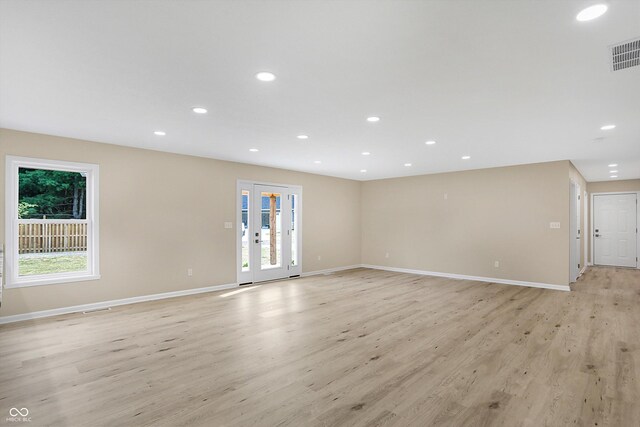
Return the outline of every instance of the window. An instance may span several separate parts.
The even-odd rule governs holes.
[[[291,259],[292,257],[291,265],[295,266],[299,265],[298,256],[298,227],[297,225],[299,222],[298,216],[299,212],[299,196],[293,192],[291,195],[291,224],[290,228],[291,230],[290,234],[291,238]]]
[[[241,190],[241,227],[242,225],[241,234],[242,232],[241,241],[242,271],[246,272],[250,271],[250,245],[249,214],[250,192],[247,190]]]
[[[6,163],[6,216],[5,233],[6,237],[7,287],[29,286],[99,279],[98,256],[98,165],[14,157],[8,156]]]

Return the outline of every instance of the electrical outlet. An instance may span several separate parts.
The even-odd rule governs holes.
[[[499,261],[495,261],[494,263],[494,267],[497,268],[501,267],[500,266],[500,262]]]
[[[224,228],[227,229],[232,229],[233,227],[233,223],[231,222],[224,222]]]
[[[389,252],[385,253],[385,258],[389,258],[389,253],[387,253]]]
[[[561,228],[560,223],[561,222],[550,222],[550,228],[553,229],[559,229]]]
[[[322,258],[321,255],[318,255],[317,258],[318,261],[321,261]]]
[[[188,268],[187,273],[187,274],[189,277],[193,276],[193,270],[192,268]]]
[[[448,193],[444,193],[444,200],[447,200],[448,198]]]

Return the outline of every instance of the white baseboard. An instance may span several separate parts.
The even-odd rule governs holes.
[[[580,271],[578,276],[579,276],[583,275],[586,270],[588,266],[589,265],[585,265],[585,267],[584,265]]]
[[[238,287],[236,283],[199,288],[189,289],[185,290],[133,297],[87,304],[59,308],[8,316],[4,316],[0,317],[0,324],[4,324],[65,314],[87,311],[103,309],[110,307],[132,304],[137,303],[164,299],[197,294],[218,291]]]
[[[5,324],[27,320],[31,320],[59,315],[95,310],[118,306],[177,297],[224,290],[239,287],[236,283],[206,287],[141,296],[73,306],[33,312],[8,316],[0,316],[0,324]],[[358,268],[366,268],[396,272],[450,278],[454,279],[469,280],[548,289],[564,291],[571,291],[569,286],[504,279],[481,277],[419,270],[362,264],[352,265],[302,273],[300,277],[305,277],[326,274]]]
[[[305,277],[317,275],[328,274],[340,271],[350,270],[353,269],[360,268],[363,266],[360,264],[355,264],[357,265],[353,265],[333,268],[322,270],[312,271],[308,272],[304,272],[299,276],[304,277]]]
[[[396,272],[430,276],[443,277],[455,279],[478,281],[511,285],[549,289],[563,291],[570,291],[570,287],[567,285],[560,285],[543,283],[522,281],[506,279],[492,278],[473,276],[457,274],[436,272],[419,270],[400,268],[363,264],[362,267],[367,268]]]
[[[110,307],[164,299],[197,294],[224,290],[238,287],[238,284],[232,283],[207,287],[140,296],[121,299],[59,308],[8,316],[0,316],[0,324],[5,324],[54,316],[73,313],[103,309]],[[302,273],[301,277],[325,274],[362,267],[359,265],[353,265],[323,270]]]

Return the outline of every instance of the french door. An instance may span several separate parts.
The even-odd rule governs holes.
[[[301,274],[301,213],[302,191],[300,186],[270,185],[241,181],[238,185],[239,204],[238,229],[238,283],[243,284],[286,278]]]

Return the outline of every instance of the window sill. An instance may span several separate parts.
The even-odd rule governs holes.
[[[75,282],[97,280],[101,278],[99,274],[97,275],[91,275],[71,276],[50,278],[46,278],[30,280],[22,280],[12,283],[8,283],[4,285],[5,289],[19,288],[36,286],[49,285],[70,283]]]

